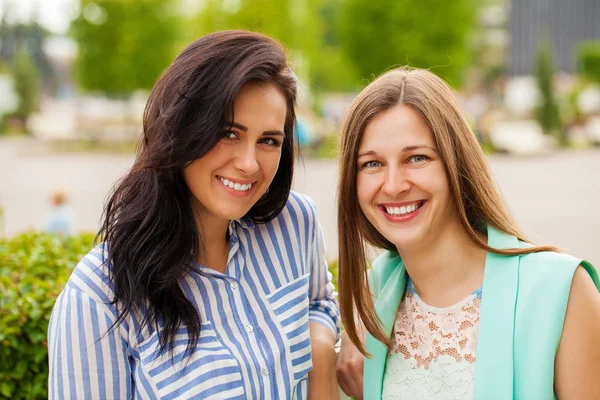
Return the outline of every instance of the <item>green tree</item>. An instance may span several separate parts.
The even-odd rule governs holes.
[[[420,1],[402,0],[345,0],[340,6],[339,30],[340,44],[344,52],[356,67],[360,78],[371,79],[393,66],[410,65],[414,67],[427,68],[450,81],[453,85],[460,85],[471,57],[471,34],[476,27],[477,5],[476,0],[424,0]]]
[[[260,32],[278,39],[286,48],[291,59],[296,74],[305,79],[312,80],[321,51],[323,31],[323,22],[321,15],[326,0],[247,0],[243,1],[221,0],[206,0],[204,8],[197,19],[198,23],[197,29],[192,29],[194,36],[198,36],[206,33],[224,29],[245,29]]]
[[[178,33],[178,26],[174,10],[179,3],[174,0],[80,0],[81,15],[71,25],[71,33],[78,44],[79,52],[76,66],[79,83],[85,90],[99,90],[111,95],[126,95],[137,89],[150,89],[162,71],[168,66],[174,55],[176,37]]]
[[[22,45],[16,52],[13,62],[12,74],[15,86],[15,90],[19,99],[19,104],[17,109],[13,114],[13,116],[23,121],[25,127],[30,114],[36,109],[39,94],[40,78],[39,72],[27,47]]]
[[[567,138],[563,129],[558,106],[554,93],[554,88],[553,84],[554,78],[554,72],[553,61],[550,46],[547,42],[543,42],[538,46],[538,50],[535,60],[535,69],[534,73],[536,77],[538,89],[540,94],[540,102],[536,112],[537,118],[545,133],[555,135],[560,145],[563,146],[567,145]]]

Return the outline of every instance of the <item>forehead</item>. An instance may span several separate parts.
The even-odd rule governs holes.
[[[235,113],[246,112],[266,111],[287,112],[287,106],[286,99],[282,92],[272,83],[266,83],[250,82],[243,85],[240,90],[234,98],[233,107]]]
[[[433,136],[428,126],[419,113],[409,106],[403,105],[397,105],[381,113],[368,123],[363,133],[359,148],[362,150],[368,150],[372,147],[379,151],[387,149],[394,150],[398,147],[422,145],[430,146],[435,148],[435,144]]]

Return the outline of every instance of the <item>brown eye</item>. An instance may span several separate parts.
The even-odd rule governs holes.
[[[224,131],[222,135],[222,139],[233,140],[237,139],[238,135],[233,131]]]
[[[274,138],[269,137],[262,140],[261,143],[263,143],[273,147],[281,147],[281,142],[278,140]]]

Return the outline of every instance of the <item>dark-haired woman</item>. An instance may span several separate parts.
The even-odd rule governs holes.
[[[250,32],[230,31],[205,35],[185,49],[161,77],[150,95],[145,114],[142,146],[132,168],[118,185],[107,203],[100,237],[104,241],[80,261],[55,305],[49,329],[50,398],[221,399],[295,399],[336,397],[334,344],[339,332],[338,310],[324,257],[323,241],[312,200],[290,191],[293,168],[293,135],[296,83],[281,46],[268,37]]]

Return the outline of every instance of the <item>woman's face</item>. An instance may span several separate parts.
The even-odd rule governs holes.
[[[233,106],[234,118],[231,130],[223,132],[221,141],[206,155],[192,163],[184,169],[184,179],[196,199],[196,204],[200,219],[213,221],[215,217],[219,219],[228,220],[238,219],[245,215],[268,189],[277,171],[281,155],[281,147],[285,137],[284,128],[287,111],[286,99],[276,87],[270,84],[246,83],[235,98]]]
[[[456,218],[450,195],[447,177],[430,129],[418,113],[408,106],[398,105],[378,115],[367,125],[360,143],[357,160],[357,196],[362,211],[373,226],[400,250],[415,249],[435,243],[435,238],[440,236],[449,222]]]

